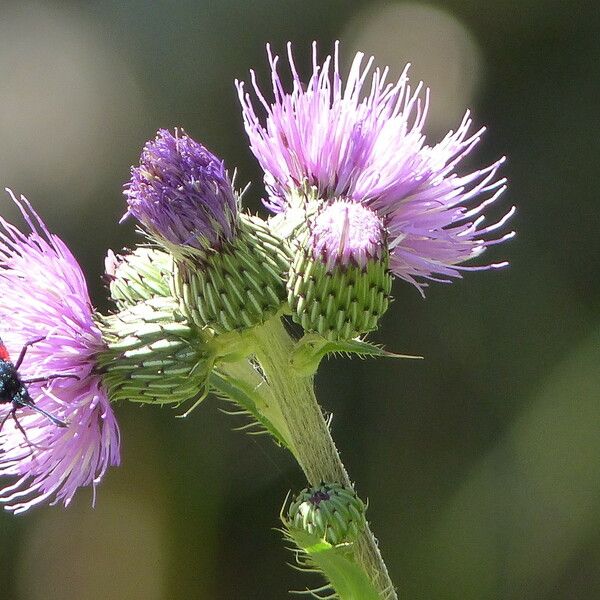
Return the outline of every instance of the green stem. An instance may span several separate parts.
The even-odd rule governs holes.
[[[265,374],[268,384],[284,418],[291,447],[311,486],[324,482],[336,482],[352,488],[350,479],[341,459],[314,393],[313,377],[299,374],[292,369],[289,362],[294,349],[294,342],[287,333],[279,317],[275,317],[263,325],[254,329],[256,344],[256,356]],[[368,526],[351,549],[354,561],[362,568],[377,589],[382,600],[397,600],[397,595],[378,547],[377,540]]]
[[[246,359],[240,361],[223,363],[210,375],[210,381],[212,388],[224,397],[232,399],[246,412],[254,418],[274,437],[277,442],[295,455],[294,449],[291,442],[291,436],[279,405],[273,395],[273,391],[259,374]]]

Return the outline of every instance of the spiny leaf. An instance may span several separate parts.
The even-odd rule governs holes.
[[[376,589],[365,572],[349,558],[344,545],[334,546],[323,540],[302,530],[290,526],[286,522],[286,534],[301,550],[309,565],[318,570],[326,577],[335,593],[334,597],[340,600],[382,600]],[[324,587],[312,592],[323,591]]]
[[[232,378],[217,370],[213,370],[209,379],[210,384],[219,397],[233,401],[243,409],[239,412],[245,413],[256,420],[256,424],[264,428],[264,430],[272,435],[281,446],[288,447],[283,437],[273,424],[257,409],[255,397],[257,397],[256,391],[250,387],[239,381]]]
[[[355,355],[361,357],[378,357],[393,358],[420,359],[424,357],[392,353],[379,346],[358,339],[343,341],[330,341],[317,334],[307,333],[297,342],[296,347],[290,361],[293,368],[299,373],[309,375],[315,373],[322,358],[328,354],[338,354]]]

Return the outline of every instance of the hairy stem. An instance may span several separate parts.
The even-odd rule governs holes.
[[[294,372],[289,363],[294,347],[294,342],[287,333],[279,317],[275,317],[261,327],[255,328],[256,344],[256,356],[262,368],[274,398],[279,404],[286,426],[295,457],[311,485],[316,485],[322,482],[336,482],[352,488],[350,479],[341,459],[314,393],[313,377],[300,375]],[[352,548],[354,561],[362,567],[377,589],[382,600],[397,600],[397,595],[378,547],[377,541],[368,525]]]

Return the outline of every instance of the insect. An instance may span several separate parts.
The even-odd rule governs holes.
[[[67,423],[59,419],[36,405],[30,395],[27,386],[33,383],[47,382],[54,379],[65,377],[79,378],[74,375],[57,374],[41,377],[37,377],[26,379],[21,378],[18,371],[29,347],[45,339],[45,336],[30,341],[24,344],[15,363],[10,360],[10,356],[4,344],[0,338],[0,403],[12,403],[12,407],[0,423],[0,432],[9,417],[13,418],[17,427],[30,445],[36,445],[29,442],[25,431],[17,419],[16,412],[20,408],[29,408],[43,415],[58,427],[67,427]]]

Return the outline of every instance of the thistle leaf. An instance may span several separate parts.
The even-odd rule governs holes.
[[[347,545],[333,546],[326,541],[304,531],[293,527],[286,523],[286,536],[301,550],[300,559],[304,565],[323,574],[336,594],[335,597],[341,600],[383,600],[367,575],[361,568],[348,558]]]
[[[378,357],[391,358],[420,359],[424,357],[392,353],[381,347],[359,339],[331,341],[324,338],[318,334],[307,333],[297,343],[293,354],[290,360],[291,365],[298,373],[308,375],[315,373],[323,357],[328,354],[336,354],[355,355],[361,357]]]
[[[230,400],[234,402],[241,407],[243,413],[247,414],[257,422],[266,432],[270,433],[281,446],[290,449],[284,438],[274,425],[258,410],[257,405],[261,405],[261,400],[256,390],[240,381],[226,375],[226,374],[215,369],[211,374],[209,380],[210,385],[219,397]]]

